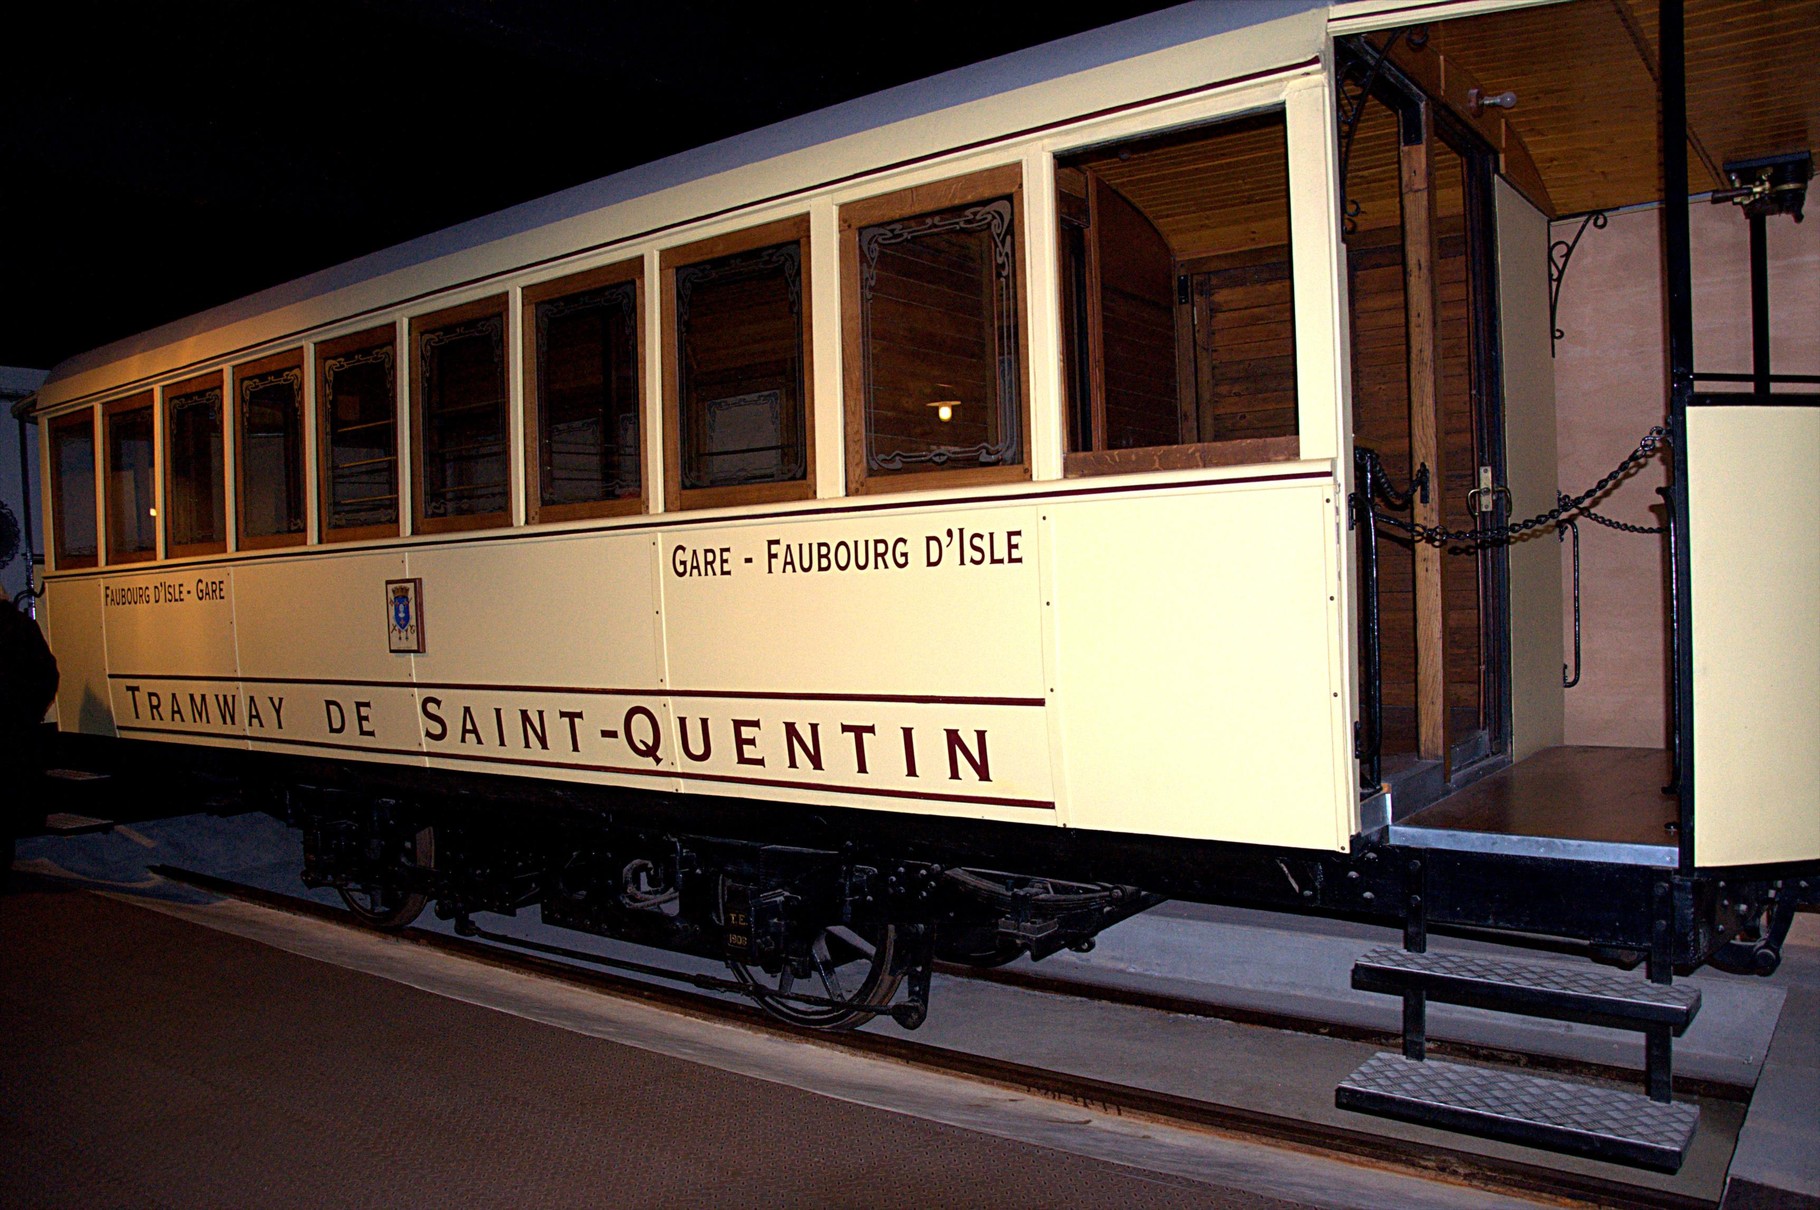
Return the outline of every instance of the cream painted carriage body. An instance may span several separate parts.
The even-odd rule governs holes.
[[[1385,795],[1360,792],[1355,726],[1362,712],[1351,331],[1340,173],[1338,38],[1399,26],[1394,4],[1190,6],[791,121],[421,239],[65,363],[36,398],[46,466],[58,427],[87,423],[105,469],[109,404],[152,393],[157,501],[168,500],[167,406],[179,386],[297,350],[306,414],[315,417],[323,358],[350,334],[391,327],[396,380],[397,532],[340,540],[324,530],[323,425],[306,423],[305,532],[294,546],[247,545],[233,523],[245,485],[229,406],[222,550],[185,554],[161,524],[145,560],[111,561],[109,473],[94,476],[95,567],[50,560],[44,606],[64,677],[56,718],[69,736],[179,744],[256,768],[365,771],[397,794],[490,773],[510,801],[488,826],[511,827],[543,790],[665,831],[804,844],[883,846],[882,855],[1201,898],[1402,917],[1412,893],[1396,840]],[[1426,875],[1429,918],[1537,929],[1648,949],[1651,888],[1678,877],[1678,958],[1698,962],[1729,936],[1698,870],[1820,861],[1817,764],[1815,535],[1785,523],[1775,546],[1738,539],[1765,520],[1733,490],[1769,450],[1799,479],[1817,462],[1813,408],[1703,413],[1690,435],[1695,831],[1636,852],[1556,843],[1438,844]],[[1294,356],[1292,437],[1251,458],[1241,451],[1078,468],[1070,429],[1065,177],[1091,150],[1250,116],[1280,123]],[[1017,458],[988,475],[868,477],[856,451],[851,218],[880,198],[994,182],[1015,205]],[[688,497],[675,472],[676,258],[770,224],[800,234],[805,464],[791,499]],[[527,400],[533,305],[547,283],[608,267],[637,285],[641,489],[633,510],[565,521],[540,514]],[[423,523],[415,324],[471,304],[503,322],[509,472],[498,525],[456,529]],[[1546,217],[1522,186],[1492,181],[1501,475],[1513,517],[1551,508],[1556,493]],[[1491,730],[1497,768],[1562,743],[1561,564],[1553,541],[1513,549],[1494,580],[1505,610]],[[1432,21],[1524,6],[1462,0],[1423,16]],[[46,515],[69,510],[51,475]]]

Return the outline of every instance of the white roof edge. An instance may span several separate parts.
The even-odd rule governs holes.
[[[531,231],[619,203],[886,125],[1201,39],[1326,7],[1328,0],[1195,0],[1187,3],[898,86],[705,145],[448,227],[316,272],[65,359],[50,370],[47,385],[352,285]]]

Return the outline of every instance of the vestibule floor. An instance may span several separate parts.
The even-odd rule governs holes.
[[[1671,778],[1670,753],[1660,749],[1619,747],[1561,746],[1542,750],[1417,811],[1392,826],[1393,838],[1418,843],[1442,833],[1550,840],[1576,846],[1596,846],[1613,856],[1628,853],[1633,861],[1654,855],[1672,860],[1677,844],[1678,799],[1662,791]]]

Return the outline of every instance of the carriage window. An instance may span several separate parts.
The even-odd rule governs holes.
[[[92,410],[86,409],[51,420],[49,425],[51,485],[54,505],[53,540],[57,570],[95,566],[97,553],[94,418]]]
[[[234,373],[236,406],[237,470],[236,512],[240,547],[255,548],[301,543],[305,535],[303,351],[296,350],[237,367]]]
[[[395,333],[390,325],[326,342],[318,346],[318,408],[321,418],[322,537],[329,540],[392,536],[399,532],[396,410]]]
[[[413,419],[416,470],[414,496],[416,528],[429,532],[507,523],[509,464],[505,342],[505,300],[502,296],[416,318],[411,323]]]
[[[154,482],[154,427],[152,395],[148,392],[106,405],[104,411],[107,457],[107,476],[105,486],[107,517],[107,555],[109,563],[134,562],[155,557],[157,512]]]
[[[224,453],[222,375],[216,373],[166,388],[164,409],[166,459],[164,518],[167,556],[217,552],[225,549]]]
[[[1285,123],[1280,112],[1093,150],[1057,161],[1058,206],[1062,222],[1064,325],[1070,438],[1067,474],[1193,467],[1293,459],[1299,452]]]
[[[845,382],[849,410],[848,461],[850,490],[861,492],[1027,476],[1019,231],[1021,220],[1020,169],[1009,167],[868,199],[842,208]]]
[[[663,262],[670,333],[665,348],[666,395],[672,421],[666,428],[666,466],[670,499],[682,508],[813,496],[813,438],[805,334],[808,324],[808,222],[804,217],[665,252]]]
[[[637,511],[641,501],[640,371],[642,263],[629,262],[525,289],[528,320],[525,336],[526,394],[531,520],[555,520]]]

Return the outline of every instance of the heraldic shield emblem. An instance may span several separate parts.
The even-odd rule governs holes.
[[[422,613],[422,580],[417,578],[386,581],[388,619],[388,648],[391,653],[424,653],[426,649]]]

